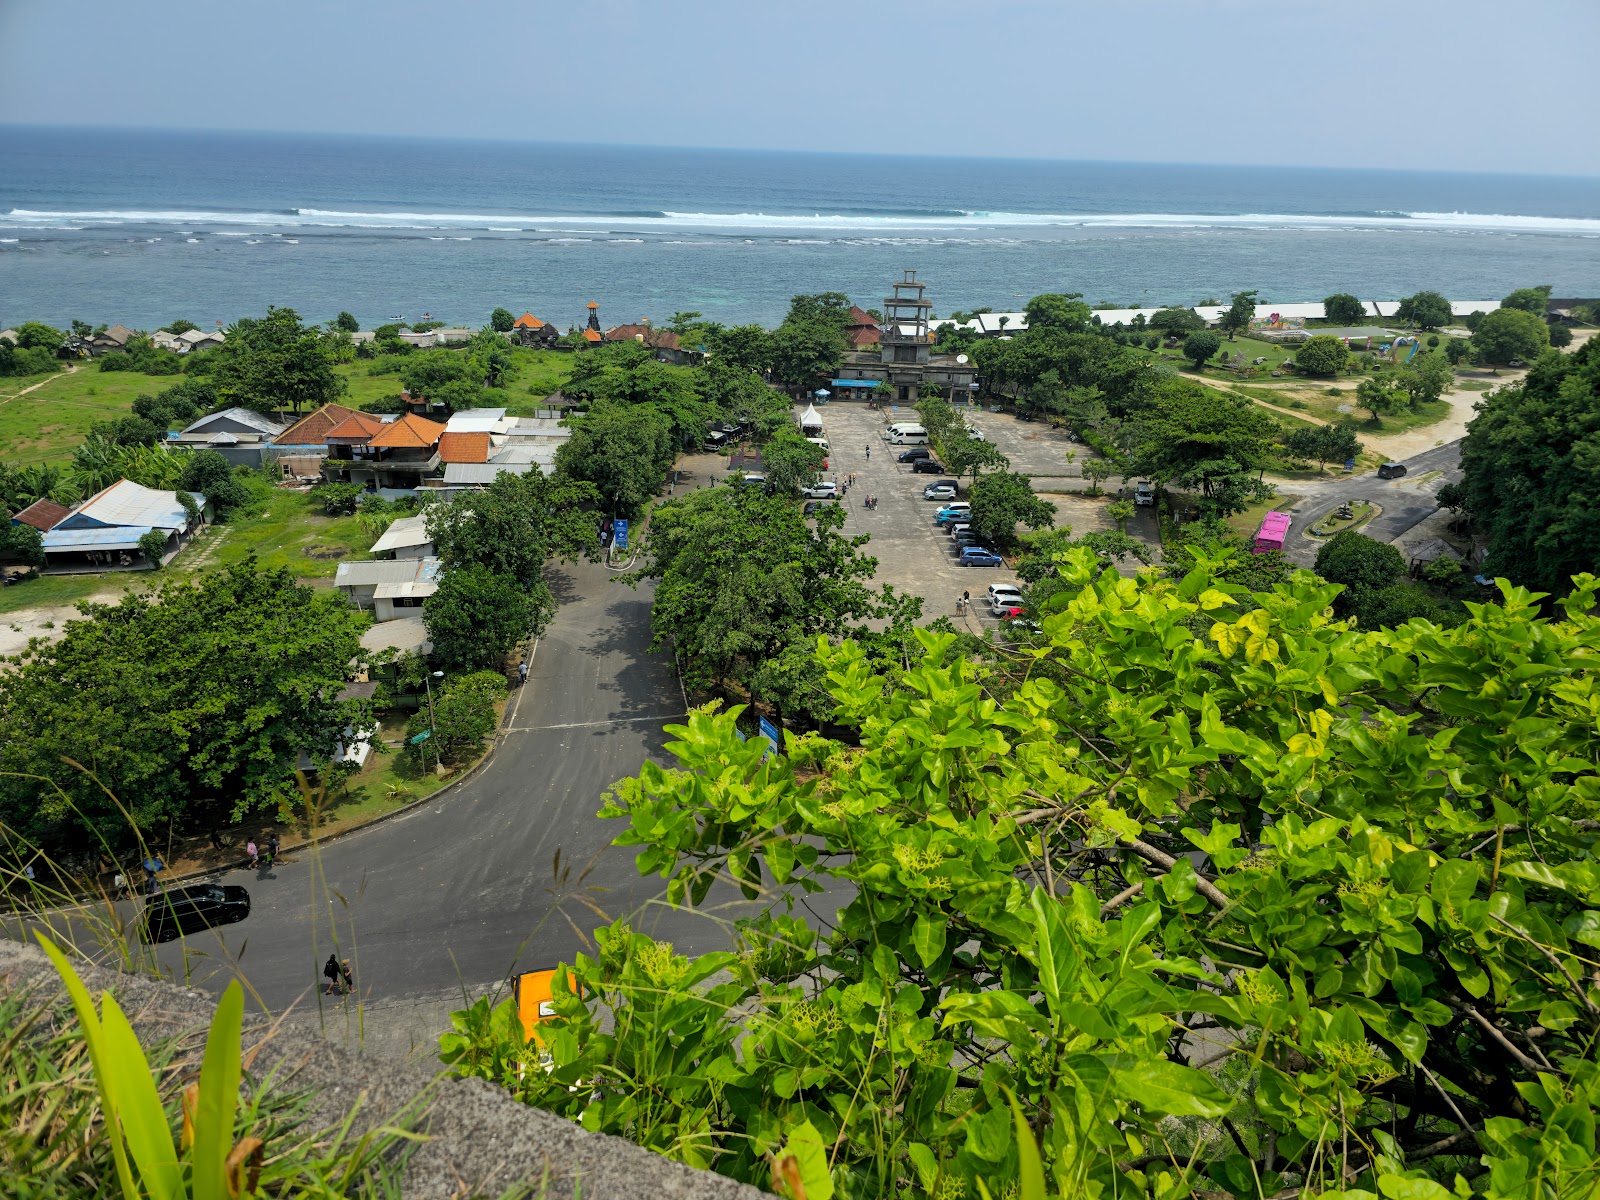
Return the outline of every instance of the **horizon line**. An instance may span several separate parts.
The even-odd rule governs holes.
[[[1600,173],[1526,172],[1455,168],[1288,163],[1210,162],[1138,159],[1047,157],[973,153],[896,153],[873,150],[826,150],[768,147],[659,144],[618,141],[576,141],[557,139],[359,131],[157,125],[14,122],[0,121],[0,131],[209,135],[327,139],[365,139],[396,142],[541,146],[700,153],[939,161],[1271,171],[1372,172],[1399,175],[1433,175],[1499,178],[1600,181]]]

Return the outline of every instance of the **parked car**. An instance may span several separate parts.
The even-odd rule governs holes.
[[[941,474],[946,468],[940,463],[931,459],[923,459],[912,463],[912,473]]]
[[[947,477],[931,481],[924,485],[924,491],[925,499],[930,490],[941,487],[948,487],[954,490],[959,490],[959,481],[955,479]]]
[[[197,934],[207,929],[243,921],[251,912],[249,892],[241,886],[205,884],[162,891],[148,899],[140,929],[141,935],[146,942],[166,942],[181,936]]]
[[[1022,606],[1014,602],[998,603],[991,605],[991,613],[995,618],[1003,620],[1012,620],[1021,616],[1024,611]]]
[[[758,473],[747,473],[741,478],[744,485],[756,487],[764,487],[766,483],[766,478],[764,474]]]
[[[1377,476],[1382,479],[1394,479],[1404,476],[1407,472],[1407,468],[1403,463],[1395,462],[1385,462],[1377,469]]]
[[[829,499],[836,498],[838,494],[838,484],[832,481],[818,480],[810,486],[802,489],[802,496],[811,499]]]
[[[939,501],[953,500],[957,494],[955,488],[946,484],[937,484],[924,488],[923,495],[924,500]]]
[[[1007,583],[995,583],[989,585],[987,589],[988,598],[992,605],[1006,601],[1013,603],[1020,603],[1023,593],[1018,585]]]
[[[915,462],[933,457],[928,447],[914,447],[901,452],[897,457],[897,461],[901,463]]]
[[[986,440],[983,432],[971,424],[966,424],[964,429],[969,440],[982,441]]]
[[[809,517],[813,516],[818,512],[827,506],[838,503],[837,497],[826,500],[812,500],[806,501],[803,507],[803,517]]]
[[[1135,482],[1133,502],[1138,506],[1154,505],[1154,490],[1152,482],[1146,478]]]
[[[1004,564],[1000,554],[987,547],[973,545],[962,548],[959,559],[960,566],[981,566],[998,567]]]
[[[947,531],[952,538],[956,537],[957,535],[970,529],[970,521],[964,517],[961,520],[947,523]]]
[[[955,536],[952,540],[957,548],[972,545],[988,545],[986,541],[980,534],[968,528]]]
[[[946,526],[954,523],[967,521],[970,516],[970,505],[958,502],[947,505],[936,511],[934,521],[941,526]]]

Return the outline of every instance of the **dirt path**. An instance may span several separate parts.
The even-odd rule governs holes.
[[[56,380],[71,375],[78,370],[77,364],[69,364],[63,372],[56,373],[37,383],[21,390],[13,395],[0,400],[0,407],[39,389]]]
[[[103,588],[82,599],[0,614],[0,657],[20,653],[34,636],[52,641],[64,635],[63,627],[67,621],[81,618],[76,605],[81,602],[118,603],[125,594],[130,584]]]

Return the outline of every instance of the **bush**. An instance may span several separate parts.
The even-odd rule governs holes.
[[[1567,325],[1549,325],[1549,346],[1560,349],[1571,345],[1573,338],[1572,330]]]
[[[1425,342],[1430,349],[1436,349],[1441,345],[1441,340],[1439,334],[1430,334]]]
[[[1311,337],[1296,350],[1295,358],[1297,367],[1303,372],[1315,375],[1335,375],[1347,364],[1349,356],[1348,347],[1341,339],[1329,334],[1322,334]]]
[[[1182,352],[1185,358],[1189,359],[1197,370],[1203,367],[1204,363],[1217,354],[1222,345],[1221,338],[1217,334],[1204,330],[1188,334],[1182,345]]]
[[[485,740],[493,734],[497,723],[495,705],[507,692],[505,677],[496,672],[480,671],[448,680],[434,693],[431,714],[427,703],[408,719],[405,755],[420,766],[436,756],[441,762],[454,763],[473,758],[482,752]],[[421,743],[414,746],[410,739],[431,728],[433,733]]]
[[[137,541],[139,551],[148,561],[159,568],[168,543],[168,535],[160,530],[152,529],[140,536]]]
[[[216,450],[204,449],[191,452],[184,464],[179,480],[179,487],[188,492],[201,494],[210,500],[220,517],[228,509],[241,505],[249,499],[249,493],[237,477],[232,465]]]

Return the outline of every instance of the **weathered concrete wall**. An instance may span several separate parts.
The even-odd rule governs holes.
[[[258,1047],[252,1069],[258,1077],[277,1069],[286,1089],[315,1089],[321,1098],[320,1120],[331,1126],[360,1099],[357,1131],[384,1122],[422,1096],[424,1115],[415,1127],[429,1136],[409,1157],[404,1195],[429,1200],[479,1194],[496,1195],[518,1181],[547,1179],[548,1196],[606,1200],[694,1198],[753,1200],[764,1192],[666,1160],[618,1138],[589,1133],[566,1120],[521,1105],[481,1080],[440,1080],[424,1067],[379,1058],[354,1056],[306,1028],[247,1015],[243,1040],[246,1055]],[[77,969],[93,995],[113,989],[146,1044],[209,1026],[214,1007],[208,994],[159,981],[116,973],[78,962]],[[38,987],[66,998],[53,967],[38,948],[0,939],[0,992]]]

